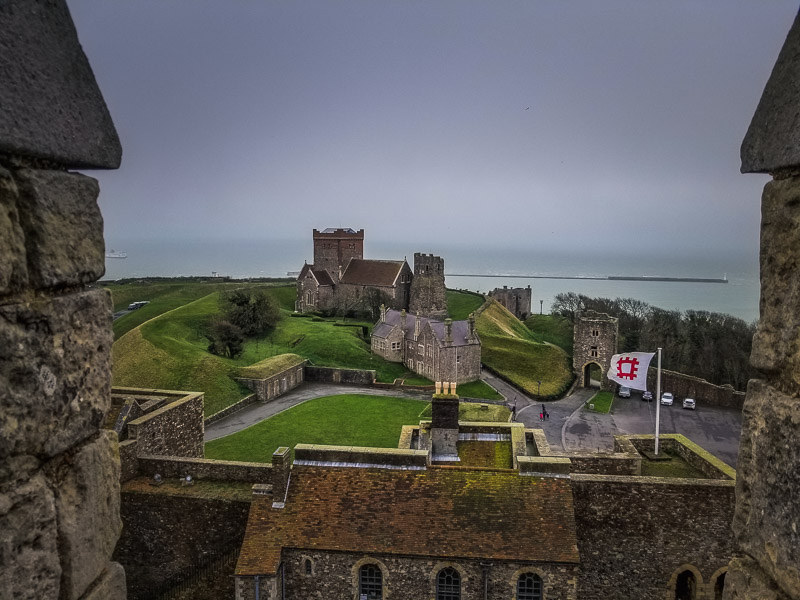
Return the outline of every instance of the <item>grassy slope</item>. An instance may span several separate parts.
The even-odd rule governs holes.
[[[359,336],[360,328],[336,326],[333,321],[288,318],[288,311],[284,311],[284,317],[272,333],[262,338],[248,341],[241,356],[233,360],[212,355],[207,352],[208,341],[203,334],[207,320],[218,311],[218,294],[214,293],[161,315],[124,335],[114,345],[114,385],[205,391],[205,414],[210,415],[244,397],[249,391],[233,380],[239,367],[249,366],[268,357],[290,352],[311,360],[315,365],[375,369],[379,381],[391,381],[408,373],[403,365],[386,361],[370,353],[370,346]],[[269,288],[283,307],[293,300],[293,287]]]
[[[539,341],[529,329],[498,303],[493,301],[487,309],[482,312],[477,321],[477,328],[482,344],[482,362],[506,379],[530,394],[536,395],[538,387],[537,381],[542,380],[540,392],[542,397],[556,396],[563,393],[572,381],[572,376],[567,355],[561,348]]]
[[[307,401],[237,433],[207,443],[205,447],[205,458],[262,462],[269,462],[275,449],[280,446],[293,447],[298,443],[345,445],[397,448],[402,425],[418,424],[420,410],[426,405],[420,400],[349,394],[324,397]]]
[[[151,302],[142,308],[133,311],[114,321],[113,328],[115,339],[119,339],[124,334],[145,322],[159,315],[219,291],[244,287],[269,285],[229,282],[225,283],[189,281],[187,282],[176,281],[167,282],[112,284],[104,288],[111,291],[114,311],[124,310],[132,301],[147,300]],[[290,309],[293,308],[295,290],[294,286],[275,287],[275,294],[283,306],[284,302],[282,298],[288,290],[292,295]]]
[[[554,344],[566,351],[569,357],[572,357],[573,347],[573,324],[565,317],[554,315],[533,315],[525,321],[525,325],[531,330],[538,341]]]
[[[469,314],[477,310],[484,302],[484,298],[480,295],[452,290],[447,289],[446,294],[448,309],[448,313],[453,320],[464,320],[468,318]]]

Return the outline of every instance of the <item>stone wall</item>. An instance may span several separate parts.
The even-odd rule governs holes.
[[[738,456],[737,503],[733,526],[738,546],[745,556],[732,562],[726,595],[728,599],[762,598],[769,599],[800,598],[800,512],[797,501],[800,496],[800,374],[800,183],[800,125],[798,121],[798,91],[800,87],[800,20],[797,16],[768,81],[741,148],[742,172],[770,173],[775,179],[765,185],[762,197],[760,264],[761,271],[760,319],[753,343],[750,363],[759,373],[759,378],[749,382],[743,413],[743,423]]]
[[[249,395],[237,402],[223,409],[204,419],[204,426],[208,426],[240,410],[258,402],[259,400],[257,393],[249,394]]]
[[[119,167],[121,151],[117,135],[80,43],[64,0],[10,0],[0,3],[0,178],[0,594],[1,598],[125,599],[125,572],[109,559],[120,532],[119,501],[119,463],[116,433],[100,430],[110,404],[111,301],[106,291],[89,288],[104,272],[103,223],[97,202],[99,187],[95,180],[67,169]]]
[[[208,479],[212,480],[269,484],[272,480],[272,465],[268,463],[261,463],[215,460],[198,458],[182,458],[170,456],[139,456],[138,461],[139,469],[137,474],[148,477],[152,477],[158,473],[164,478],[171,478],[178,479],[190,475],[196,479]]]
[[[388,555],[369,555],[349,553],[328,553],[300,550],[283,550],[283,559],[286,593],[286,598],[358,598],[358,571],[363,564],[376,564],[383,574],[384,597],[393,600],[417,600],[436,597],[435,585],[437,572],[446,567],[454,567],[461,574],[461,597],[467,599],[507,600],[516,597],[516,584],[519,574],[533,572],[543,579],[544,597],[548,600],[574,600],[579,597],[576,591],[578,565],[546,563],[527,563],[474,560],[453,558],[446,560],[404,557]],[[237,600],[255,600],[254,577],[239,577],[237,581]],[[260,586],[261,600],[276,600],[281,597],[274,592],[280,592],[280,585],[270,586],[269,579]],[[311,574],[306,573],[305,560],[310,561]]]
[[[192,393],[180,399],[134,420],[127,424],[128,438],[137,442],[137,455],[168,455],[184,457],[204,457],[203,393]]]
[[[645,477],[630,477],[572,474],[578,542],[582,561],[578,584],[578,598],[606,598],[612,589],[615,597],[642,600],[662,600],[675,597],[675,586],[678,575],[687,569],[694,574],[698,585],[695,600],[714,600],[714,583],[735,553],[730,524],[734,508],[734,481],[681,480]]]
[[[447,303],[444,270],[444,259],[432,254],[414,253],[414,272],[410,287],[409,312],[417,315],[443,319],[447,317]]]
[[[488,294],[501,304],[518,319],[523,321],[531,315],[531,307],[532,291],[530,285],[525,288],[509,288],[505,286],[502,288],[496,288]]]
[[[228,499],[222,494],[215,498],[194,489],[195,495],[179,495],[154,486],[150,492],[122,490],[122,510],[123,532],[113,556],[124,566],[128,580],[128,597],[134,600],[152,598],[154,590],[162,589],[198,565],[208,564],[209,560],[236,550],[243,540],[250,502],[240,497]]]
[[[718,386],[700,378],[662,369],[661,390],[673,393],[677,400],[688,397],[696,399],[700,404],[742,410],[746,393],[737,391],[730,385]],[[652,365],[648,371],[648,388],[655,393],[657,373],[657,369]]]
[[[236,380],[244,385],[249,389],[256,393],[258,401],[265,402],[272,400],[303,383],[304,379],[304,366],[306,362],[292,366],[282,371],[264,379],[236,378]]]
[[[305,367],[305,379],[310,382],[329,383],[339,383],[357,385],[370,385],[374,380],[376,375],[376,371],[370,370],[346,369],[340,368],[308,366]]]
[[[601,385],[603,389],[610,389],[607,373],[612,357],[617,351],[618,331],[618,320],[605,314],[596,313],[589,311],[577,317],[574,328],[573,355],[573,369],[581,385],[587,386],[589,382],[586,379],[586,367],[593,363],[599,365],[602,373]]]

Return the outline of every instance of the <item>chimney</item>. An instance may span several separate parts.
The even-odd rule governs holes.
[[[448,344],[452,343],[452,319],[448,318],[444,320],[445,332],[445,343]]]
[[[386,319],[386,312],[387,310],[385,304],[381,304],[380,309],[380,321],[381,323],[385,323]]]
[[[475,338],[475,318],[474,313],[470,313],[468,319],[468,339],[472,342]]]
[[[401,312],[401,329],[404,335],[407,329],[407,314],[405,309],[404,308]]]
[[[272,455],[272,486],[273,508],[284,508],[291,474],[291,450],[287,447],[278,447]]]
[[[414,340],[416,341],[419,335],[420,329],[420,320],[418,315],[415,315],[414,336]]]

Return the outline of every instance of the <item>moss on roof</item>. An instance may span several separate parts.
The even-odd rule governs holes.
[[[240,368],[238,372],[239,377],[251,379],[265,379],[281,372],[287,369],[301,364],[305,359],[296,354],[288,353],[269,357],[265,359],[247,367]]]

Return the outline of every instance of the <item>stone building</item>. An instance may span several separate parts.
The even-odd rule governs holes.
[[[517,318],[523,321],[531,315],[531,309],[532,291],[530,285],[524,288],[508,288],[506,285],[501,288],[496,288],[488,294],[495,299],[507,309]]]
[[[474,316],[462,321],[438,320],[382,307],[380,319],[373,329],[371,340],[372,351],[387,360],[404,364],[411,370],[431,380],[463,383],[476,380],[480,377],[481,343],[475,328]]]
[[[609,598],[717,600],[723,594],[728,561],[733,554],[733,541],[729,526],[734,504],[735,471],[682,436],[662,436],[662,447],[683,457],[700,475],[695,480],[641,475],[645,452],[653,451],[653,436],[616,436],[614,454],[553,452],[541,430],[528,430],[521,423],[453,423],[452,397],[434,395],[432,420],[403,428],[398,449],[297,445],[291,465],[288,448],[278,449],[273,457],[272,490],[254,495],[235,574],[236,600],[272,600],[300,598],[357,598],[403,600],[566,600]],[[498,452],[508,457],[505,464],[496,463]],[[452,448],[437,451],[438,440]],[[610,540],[618,545],[610,552]]]
[[[363,254],[364,230],[328,228],[322,231],[313,229],[314,263],[304,265],[298,276],[295,310],[299,312],[320,311],[367,312],[377,313],[377,308],[383,304],[399,310],[408,309],[412,306],[419,310],[420,314],[446,316],[447,309],[443,258],[415,253],[415,265],[413,273],[405,258],[401,261],[364,259]],[[416,273],[421,276],[415,285]]]
[[[111,301],[107,292],[92,285],[104,274],[103,222],[98,203],[98,181],[79,173],[76,169],[117,169],[122,158],[120,142],[64,0],[6,0],[0,3],[0,302],[0,599],[118,600],[126,597],[125,572],[111,557],[121,531],[117,435],[101,428],[110,406]]]
[[[607,375],[612,356],[617,352],[618,332],[618,320],[606,314],[587,311],[578,315],[574,327],[573,358],[573,369],[583,387],[589,387],[591,383],[591,373],[594,367],[599,368],[599,381],[602,389],[609,389],[610,385]]]

